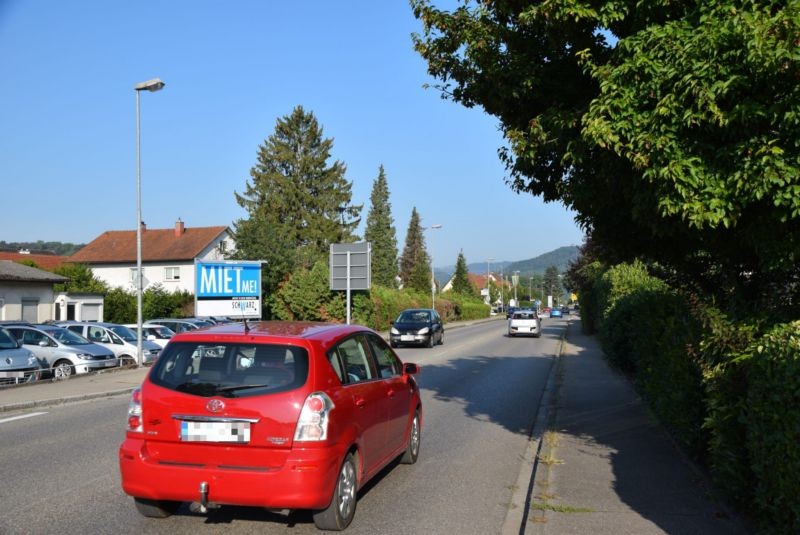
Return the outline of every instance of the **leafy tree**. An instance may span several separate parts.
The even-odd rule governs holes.
[[[398,268],[398,254],[396,234],[389,199],[389,191],[383,165],[381,165],[370,196],[371,205],[366,221],[365,240],[372,243],[372,279],[374,283],[388,287],[395,287]]]
[[[513,189],[559,201],[577,212],[577,219],[601,248],[604,261],[614,263],[639,256],[675,268],[720,299],[759,297],[772,285],[789,305],[800,302],[800,156],[798,111],[800,62],[796,54],[800,23],[800,5],[796,0],[680,2],[630,0],[467,1],[451,12],[436,9],[430,0],[410,0],[415,15],[423,24],[423,31],[414,37],[416,50],[421,54],[444,97],[469,107],[478,106],[498,118],[508,146],[500,150]]]
[[[310,269],[316,261],[327,258],[330,243],[355,241],[356,237],[353,233],[359,222],[362,205],[351,205],[351,183],[345,179],[345,165],[338,160],[328,165],[333,139],[323,137],[323,131],[314,115],[298,105],[290,115],[278,119],[273,133],[259,148],[256,163],[250,172],[251,179],[247,181],[244,193],[235,193],[236,202],[247,211],[247,217],[234,222],[238,259],[258,259],[266,261],[263,285],[266,292],[272,292],[294,271],[301,268]]]
[[[273,311],[278,319],[291,320],[320,321],[334,321],[341,322],[346,316],[346,298],[343,292],[332,292],[329,287],[329,270],[328,263],[324,261],[317,261],[311,270],[298,270],[291,275],[271,297]]]
[[[551,295],[557,298],[563,293],[563,289],[558,269],[554,266],[550,266],[545,270],[543,283],[545,291],[545,295]]]
[[[104,297],[104,319],[109,322],[125,324],[128,323],[134,323],[137,321],[136,300],[136,294],[117,287],[108,290]]]
[[[91,269],[86,264],[80,264],[64,263],[53,271],[57,274],[69,278],[68,282],[54,285],[54,290],[58,292],[63,291],[77,293],[88,293],[105,294],[108,290],[107,284],[95,277]]]
[[[400,261],[400,276],[405,287],[421,291],[431,291],[430,257],[427,252],[419,215],[415,207],[413,207],[406,236],[405,246]]]
[[[466,261],[462,249],[459,253],[456,264],[452,288],[454,293],[470,296],[476,296],[477,293],[475,288],[468,278],[468,270]]]

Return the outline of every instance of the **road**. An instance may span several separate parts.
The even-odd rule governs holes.
[[[566,324],[564,320],[546,319],[542,339],[506,337],[504,321],[489,322],[446,331],[445,344],[432,349],[402,348],[397,351],[403,360],[420,364],[424,412],[421,453],[417,465],[392,465],[360,492],[355,519],[346,532],[357,534],[396,533],[487,534],[500,532],[544,386]],[[118,397],[0,415],[0,534],[167,533],[171,535],[222,531],[229,533],[318,533],[308,512],[276,513],[256,508],[224,507],[207,515],[195,514],[185,504],[176,515],[164,520],[141,518],[120,488],[117,455],[127,409],[128,397]]]

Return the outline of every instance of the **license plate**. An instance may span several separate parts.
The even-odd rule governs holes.
[[[109,361],[105,361],[103,364],[104,367],[111,367],[115,365],[115,362],[110,360]]]
[[[401,340],[404,341],[412,341],[414,340],[414,336],[412,335],[401,335]]]
[[[216,442],[249,443],[250,438],[250,422],[209,422],[181,421],[181,441]]]

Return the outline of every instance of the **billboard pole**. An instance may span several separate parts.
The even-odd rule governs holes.
[[[351,276],[351,251],[348,250],[346,256],[346,276],[347,280],[346,297],[346,322],[349,326],[351,322],[351,286],[350,282]]]

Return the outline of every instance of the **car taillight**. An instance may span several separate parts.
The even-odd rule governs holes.
[[[136,388],[132,393],[128,409],[127,428],[128,431],[137,432],[143,432],[142,419],[141,388]]]
[[[329,420],[329,413],[334,407],[332,400],[324,393],[319,392],[311,394],[306,398],[297,423],[294,438],[295,441],[322,441],[326,440]]]

